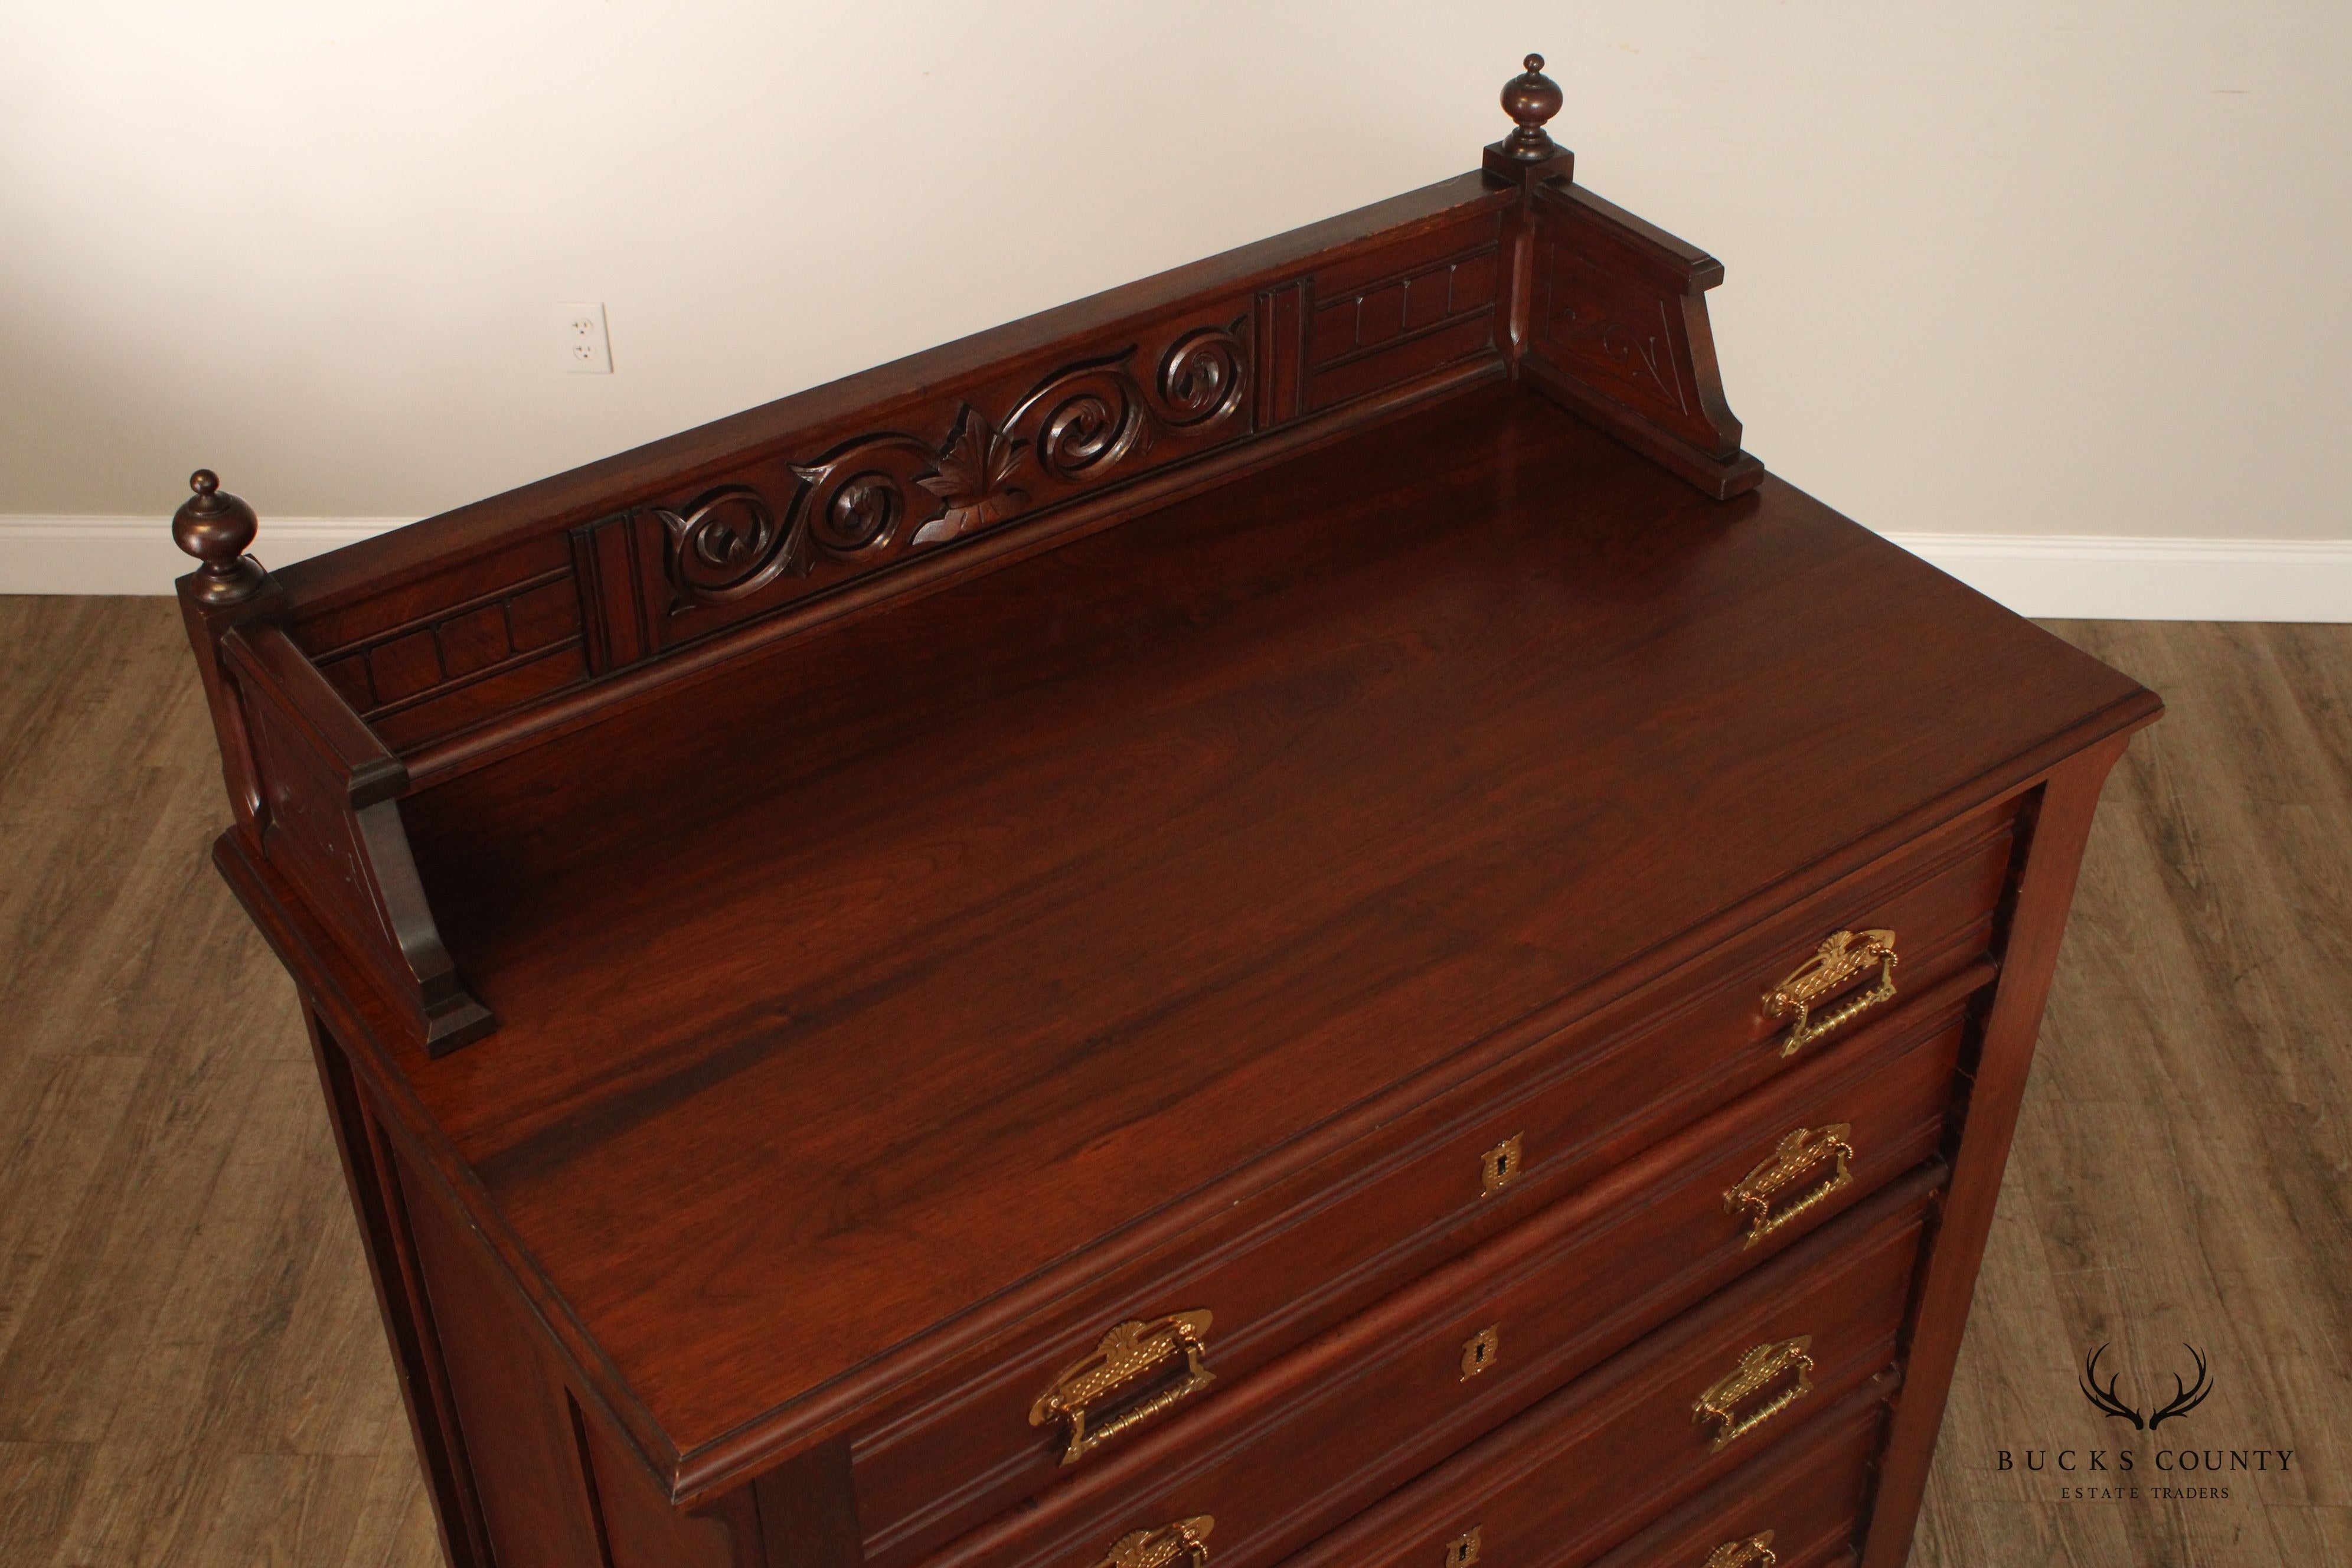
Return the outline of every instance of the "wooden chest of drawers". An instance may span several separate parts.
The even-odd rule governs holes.
[[[1543,127],[1558,94],[1532,73],[1505,89],[1518,126],[1472,174],[683,435],[271,575],[247,555],[254,514],[202,474],[175,531],[203,566],[181,584],[236,816],[215,858],[297,979],[447,1552],[458,1568],[1320,1568],[1900,1563],[1906,1548],[2084,841],[2103,777],[2157,700],[1762,473],[1724,404],[1703,305],[1717,263],[1584,191]]]

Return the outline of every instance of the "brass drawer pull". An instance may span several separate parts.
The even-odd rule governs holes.
[[[1725,1209],[1733,1215],[1747,1212],[1748,1226],[1746,1246],[1751,1247],[1765,1237],[1852,1184],[1850,1163],[1855,1154],[1851,1143],[1852,1124],[1837,1122],[1817,1130],[1799,1127],[1783,1137],[1769,1158],[1757,1165],[1724,1194]],[[1772,1203],[1780,1194],[1826,1164],[1832,1165],[1829,1174],[1775,1212]]]
[[[1840,930],[1823,940],[1814,954],[1766,994],[1763,1004],[1769,1016],[1794,1020],[1780,1048],[1783,1058],[1794,1055],[1803,1045],[1834,1031],[1897,994],[1893,978],[1897,961],[1894,931],[1872,928],[1859,932]],[[1811,1009],[1874,963],[1880,968],[1875,984],[1815,1019]]]
[[[1201,1515],[1180,1520],[1156,1529],[1129,1531],[1113,1542],[1097,1568],[1164,1568],[1181,1556],[1188,1556],[1194,1568],[1205,1568],[1210,1555],[1204,1542],[1214,1527],[1213,1516]]]
[[[1139,1320],[1123,1322],[1108,1331],[1094,1351],[1065,1370],[1033,1405],[1028,1416],[1032,1426],[1043,1426],[1058,1418],[1068,1421],[1067,1443],[1061,1463],[1072,1464],[1103,1442],[1167,1409],[1215,1381],[1205,1363],[1205,1339],[1213,1313],[1204,1309],[1177,1313],[1148,1322]],[[1181,1378],[1104,1418],[1095,1419],[1094,1406],[1144,1374],[1181,1356],[1186,1363]]]
[[[1710,1452],[1717,1452],[1811,1392],[1811,1375],[1814,1363],[1809,1354],[1811,1336],[1756,1345],[1744,1353],[1734,1371],[1702,1392],[1693,1404],[1694,1423],[1717,1422],[1718,1428],[1710,1444]],[[1795,1380],[1743,1416],[1736,1407],[1793,1372]]]
[[[1773,1568],[1780,1559],[1770,1547],[1776,1532],[1767,1529],[1743,1540],[1726,1542],[1713,1549],[1701,1568]]]

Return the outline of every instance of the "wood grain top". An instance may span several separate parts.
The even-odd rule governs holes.
[[[1337,1142],[1555,1012],[1580,1012],[1708,941],[2156,708],[2150,694],[1780,483],[1717,504],[1526,390],[1474,391],[1143,518],[804,641],[405,802],[419,865],[460,970],[501,1022],[490,1041],[410,1070],[415,1088],[578,1323],[679,1452],[817,1426],[941,1344],[1084,1278]]]

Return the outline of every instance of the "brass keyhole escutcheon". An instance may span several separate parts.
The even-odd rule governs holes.
[[[1463,1345],[1460,1362],[1461,1380],[1466,1381],[1488,1369],[1499,1356],[1499,1324],[1484,1329]]]
[[[1482,1158],[1482,1196],[1490,1196],[1508,1186],[1518,1178],[1523,1162],[1522,1145],[1523,1134],[1515,1134],[1486,1152]]]
[[[1482,1549],[1482,1529],[1475,1527],[1446,1543],[1442,1568],[1469,1568],[1479,1562]]]

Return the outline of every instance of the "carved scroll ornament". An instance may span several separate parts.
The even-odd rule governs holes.
[[[752,486],[733,483],[709,491],[681,510],[657,509],[672,588],[685,601],[720,605],[755,595],[784,576],[806,575],[819,559],[855,563],[901,549],[924,549],[966,536],[1070,493],[1125,476],[1162,436],[1202,432],[1231,419],[1244,401],[1249,361],[1238,322],[1186,332],[1169,347],[1147,385],[1131,367],[1136,349],[1066,366],[1044,381],[995,422],[969,403],[959,405],[945,439],[936,446],[910,433],[883,432],[855,438],[816,462],[792,466],[797,485],[780,509]]]

